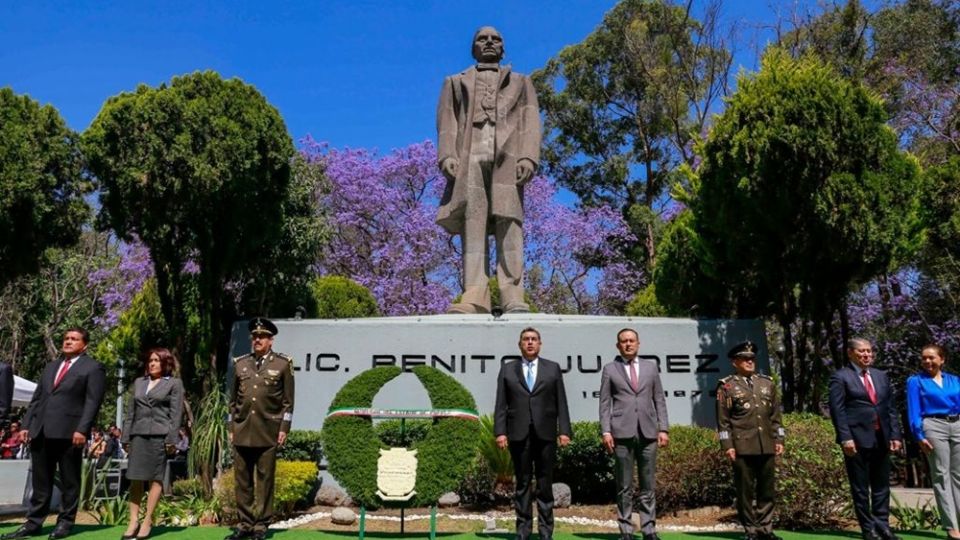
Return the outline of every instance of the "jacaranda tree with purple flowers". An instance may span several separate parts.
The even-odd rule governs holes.
[[[372,291],[384,315],[432,314],[444,312],[460,289],[459,243],[434,223],[438,201],[444,185],[436,163],[436,150],[431,142],[417,143],[382,156],[367,149],[332,149],[307,137],[302,150],[308,160],[323,163],[330,184],[329,191],[319,194],[318,203],[328,215],[332,236],[318,264],[320,273],[346,276]],[[640,287],[643,276],[625,259],[622,246],[635,241],[619,213],[606,206],[588,209],[573,209],[559,202],[556,185],[545,177],[536,177],[525,188],[525,218],[527,285],[528,295],[540,311],[564,313],[588,313],[617,312]]]

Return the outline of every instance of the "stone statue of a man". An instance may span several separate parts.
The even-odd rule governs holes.
[[[503,39],[496,29],[488,26],[478,29],[472,41],[472,54],[478,64],[446,78],[441,91],[437,114],[438,144],[438,163],[447,181],[436,222],[452,234],[460,234],[462,243],[464,291],[462,301],[451,306],[449,313],[490,313],[491,301],[488,286],[488,236],[493,233],[496,243],[497,276],[503,312],[528,312],[530,307],[523,300],[523,187],[533,176],[539,164],[541,133],[537,99],[531,79],[500,64],[504,54]]]

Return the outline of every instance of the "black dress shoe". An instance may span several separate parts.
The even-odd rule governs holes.
[[[225,537],[224,540],[240,540],[248,538],[251,536],[251,532],[247,530],[241,530],[237,529],[239,530],[234,530],[231,534]]]
[[[33,529],[24,525],[11,532],[3,534],[0,539],[5,540],[14,540],[26,538],[39,535],[42,531],[39,529]]]
[[[765,533],[758,533],[758,540],[783,540],[783,538],[779,536],[772,532]]]
[[[877,534],[881,539],[886,540],[902,540],[897,535],[893,533],[893,531],[888,528],[885,529],[881,528],[877,530]]]
[[[874,531],[862,531],[862,536],[863,540],[883,540],[883,538]]]
[[[265,540],[267,536],[267,532],[265,531],[254,531],[251,535],[251,540]]]
[[[57,525],[52,532],[48,536],[49,540],[57,540],[65,538],[70,535],[71,528],[68,526],[63,526]]]
[[[644,534],[643,536],[643,540],[661,540],[657,533],[652,533],[648,534]]]

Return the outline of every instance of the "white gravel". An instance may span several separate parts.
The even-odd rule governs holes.
[[[667,525],[657,527],[660,531],[683,532],[714,532],[739,531],[741,527],[735,524],[718,524],[709,526]],[[331,512],[317,512],[315,513],[302,515],[295,518],[275,523],[270,526],[271,529],[289,529],[331,517]],[[567,517],[556,516],[554,521],[563,523],[596,527],[607,529],[618,529],[617,520],[601,520],[577,516]],[[468,514],[461,513],[455,514],[449,514],[438,512],[436,518],[445,518],[453,520],[484,521],[491,517],[501,520],[513,521],[514,517],[512,513],[498,512],[500,513]],[[400,522],[400,516],[387,516],[373,515],[368,513],[364,519],[372,521]],[[404,517],[407,521],[430,520],[430,514],[411,514]]]

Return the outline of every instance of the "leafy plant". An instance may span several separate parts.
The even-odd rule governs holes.
[[[500,449],[496,443],[496,436],[494,432],[494,421],[493,416],[488,414],[481,417],[480,422],[480,430],[478,440],[479,453],[493,475],[496,484],[506,486],[513,486],[513,467],[511,455],[507,449]]]
[[[216,497],[207,498],[199,494],[195,494],[172,498],[161,498],[154,513],[154,524],[170,526],[192,526],[205,523],[215,523],[219,521],[221,510],[220,500]]]
[[[113,458],[108,458],[103,467],[98,467],[98,460],[94,459],[86,459],[82,461],[79,507],[88,510],[95,508],[98,495],[105,492],[108,471],[113,465],[115,461]]]
[[[95,514],[97,522],[102,525],[113,526],[124,524],[129,521],[129,508],[127,496],[125,495],[98,500],[96,505]]]
[[[208,495],[212,493],[212,480],[214,476],[222,471],[224,455],[229,447],[229,423],[224,420],[229,415],[227,395],[220,385],[215,385],[201,400],[198,408],[199,412],[194,427],[194,439],[189,454],[189,464],[191,474],[199,473],[204,493]]]
[[[912,507],[901,504],[895,495],[891,495],[892,503],[890,506],[890,514],[897,522],[896,528],[900,530],[936,530],[940,528],[941,524],[939,512],[936,508],[931,507],[929,500],[922,503],[918,502],[915,506]]]

